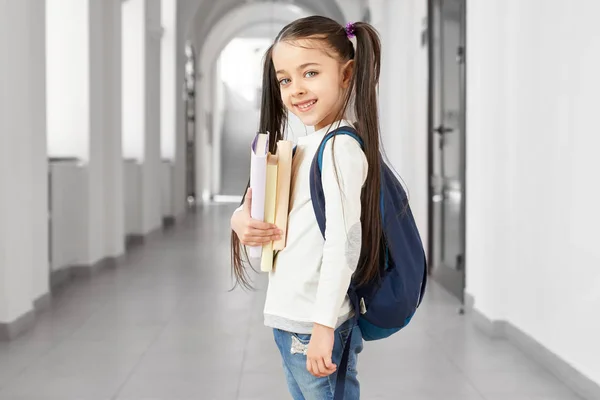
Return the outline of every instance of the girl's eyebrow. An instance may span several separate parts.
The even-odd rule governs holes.
[[[301,66],[297,67],[297,70],[300,70],[305,68],[309,66],[319,66],[321,65],[315,62],[310,62],[300,65]],[[276,71],[276,74],[281,74],[285,73],[285,70],[281,69],[281,70]]]

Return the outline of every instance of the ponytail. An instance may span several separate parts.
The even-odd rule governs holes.
[[[379,124],[377,100],[377,89],[380,74],[381,46],[380,40],[376,31],[370,24],[358,22],[353,25],[356,42],[353,76],[355,92],[354,110],[356,118],[356,127],[364,143],[364,150],[368,164],[368,173],[361,197],[362,211],[361,223],[362,227],[362,252],[354,280],[357,285],[365,284],[379,278],[380,273],[379,269],[382,245],[382,226],[380,204],[381,166]]]

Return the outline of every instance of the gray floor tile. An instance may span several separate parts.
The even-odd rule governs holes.
[[[246,372],[242,375],[241,380],[238,397],[239,400],[292,400],[288,392],[284,375],[280,367],[278,370],[270,371],[262,371],[258,370],[254,372]]]
[[[39,317],[34,329],[14,342],[0,344],[0,400],[289,400],[279,355],[271,330],[263,326],[262,311],[267,283],[266,274],[254,275],[256,291],[229,290],[233,287],[229,268],[228,221],[234,206],[220,205],[202,209],[158,240],[154,240],[128,254],[123,265],[88,279],[75,281],[57,294],[50,308]],[[433,282],[422,307],[407,329],[384,341],[366,343],[358,365],[363,398],[370,400],[581,400],[555,378],[506,341],[491,340],[458,313],[458,302]]]
[[[193,370],[184,375],[178,374],[135,374],[122,389],[117,398],[119,400],[132,399],[145,400],[153,399],[178,400],[235,400],[237,397],[239,374],[226,374],[222,372],[195,372]]]

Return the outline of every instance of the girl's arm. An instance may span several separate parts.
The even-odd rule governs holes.
[[[352,137],[341,135],[327,143],[323,156],[322,171],[322,180],[325,199],[325,211],[326,219],[325,240],[322,263],[315,307],[313,314],[313,322],[331,328],[335,328],[339,315],[340,309],[345,297],[353,274],[357,267],[362,245],[361,226],[361,196],[362,188],[367,176],[368,166],[366,157],[357,141]],[[332,158],[332,146],[335,139],[334,155]],[[337,168],[337,178],[334,166],[334,161]]]

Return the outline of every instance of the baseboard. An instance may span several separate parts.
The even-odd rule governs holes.
[[[48,309],[50,306],[52,302],[52,297],[50,291],[34,300],[33,305],[34,309],[36,313],[42,312]]]
[[[107,268],[115,267],[117,264],[117,258],[113,257],[106,257],[89,266],[77,265],[64,268],[51,272],[49,278],[50,288],[50,292],[41,296],[33,301],[33,309],[14,321],[9,323],[0,323],[0,340],[11,340],[28,330],[35,324],[36,314],[41,312],[49,307],[51,303],[52,295],[58,289],[76,277],[90,277]]]
[[[114,257],[105,257],[91,265],[76,265],[69,268],[71,272],[71,277],[81,277],[86,278],[94,276],[105,269],[112,268],[116,267],[117,263],[117,259]]]
[[[9,323],[0,323],[0,341],[9,341],[18,337],[18,336],[32,328],[35,323],[36,318],[36,314],[42,312],[50,307],[51,301],[51,293],[47,293],[34,300],[33,305],[33,310],[29,311],[14,321]]]
[[[35,310],[31,310],[26,313],[12,322],[8,323],[0,323],[0,341],[8,341],[12,340],[16,338],[23,333],[31,329],[35,323]]]
[[[506,338],[512,343],[526,353],[562,381],[574,391],[585,399],[590,400],[595,400],[600,399],[600,385],[585,376],[571,366],[554,353],[542,345],[533,338],[510,323],[506,323],[505,330]]]
[[[465,305],[474,325],[490,337],[498,339],[505,339],[517,347],[535,361],[554,375],[566,385],[586,400],[593,400],[600,399],[600,385],[582,374],[561,358],[530,336],[509,322],[501,320],[497,321],[492,321],[474,308],[475,300],[471,295],[465,294]]]
[[[175,216],[164,216],[162,221],[163,229],[167,230],[175,226],[176,222],[176,220]]]
[[[474,303],[475,301],[473,296],[465,291],[463,295],[464,297],[464,306],[466,311],[472,311],[474,308]]]
[[[505,329],[506,331],[506,322],[502,320],[496,320],[492,321],[479,311],[473,308],[470,312],[471,317],[474,324],[478,328],[491,338],[496,339],[506,339]]]
[[[74,278],[88,278],[96,275],[104,269],[116,267],[121,261],[123,256],[117,257],[106,257],[91,265],[73,265],[50,272],[50,288],[51,292],[55,292]]]
[[[149,241],[153,241],[161,237],[163,233],[163,229],[162,225],[154,229],[147,234],[146,235],[144,239],[144,242]]]
[[[49,281],[50,291],[55,291],[61,287],[71,279],[71,272],[69,267],[65,267],[58,270],[50,271]]]
[[[125,238],[125,247],[126,251],[127,251],[135,247],[137,247],[143,244],[145,240],[144,235],[140,234],[127,234]]]
[[[161,226],[155,228],[151,231],[144,235],[144,234],[135,233],[133,234],[127,234],[125,238],[125,246],[126,252],[134,248],[142,245],[148,242],[148,241],[152,241],[161,237],[165,228],[163,219]]]

